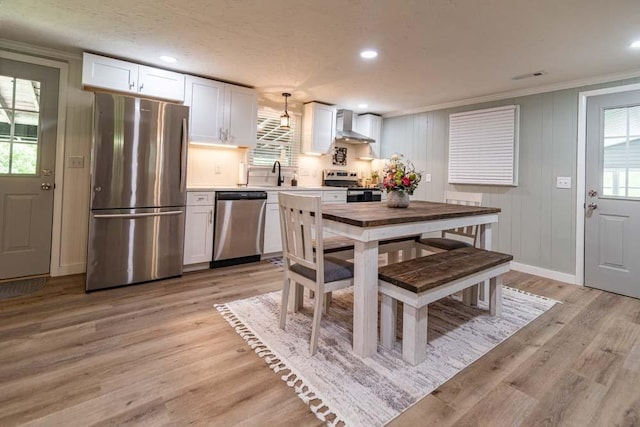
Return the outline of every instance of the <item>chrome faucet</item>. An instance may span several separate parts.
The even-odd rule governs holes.
[[[278,173],[277,182],[277,186],[281,186],[284,181],[284,179],[281,175],[281,165],[279,161],[275,161],[273,165],[272,172],[273,173],[275,173],[276,167],[277,164],[278,168]]]

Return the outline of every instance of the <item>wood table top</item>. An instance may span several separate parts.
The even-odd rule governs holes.
[[[421,201],[411,201],[408,208],[389,208],[385,203],[374,202],[336,204],[326,204],[322,206],[323,218],[329,220],[361,227],[370,227],[445,219],[468,216],[473,216],[500,213],[501,209],[490,207],[481,207]]]

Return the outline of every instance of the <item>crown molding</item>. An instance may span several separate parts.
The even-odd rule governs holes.
[[[51,59],[63,60],[67,61],[72,60],[81,60],[83,54],[42,47],[6,39],[0,38],[0,49],[11,51],[17,53],[26,54],[43,57]]]
[[[632,78],[640,77],[640,70],[634,70],[626,72],[617,73],[556,83],[544,86],[515,90],[477,97],[469,98],[438,104],[404,110],[400,110],[384,114],[383,117],[388,118],[439,110],[489,102],[524,96],[532,95],[561,90],[577,88],[579,87],[610,82]]]

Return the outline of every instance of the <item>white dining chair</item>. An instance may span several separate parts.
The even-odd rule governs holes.
[[[329,300],[331,292],[339,289],[348,287],[353,285],[353,264],[345,260],[324,255],[323,238],[323,224],[321,208],[321,198],[317,196],[304,196],[279,192],[278,196],[283,249],[284,279],[280,312],[280,328],[285,328],[291,284],[294,286],[294,312],[298,309],[301,303],[303,287],[313,291],[315,296],[314,302],[313,319],[310,344],[310,354],[314,355],[316,351],[324,300]]]
[[[479,227],[475,225],[441,231],[441,237],[422,237],[416,240],[418,250],[426,250],[432,252],[442,252],[467,247],[477,247]],[[482,203],[483,193],[454,192],[448,191],[445,194],[445,203],[473,206],[481,206]]]

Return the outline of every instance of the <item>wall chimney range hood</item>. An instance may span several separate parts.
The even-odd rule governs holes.
[[[375,140],[359,133],[355,132],[353,129],[353,111],[349,110],[338,110],[336,118],[337,129],[335,141],[337,142],[353,144],[372,143],[376,142]]]

